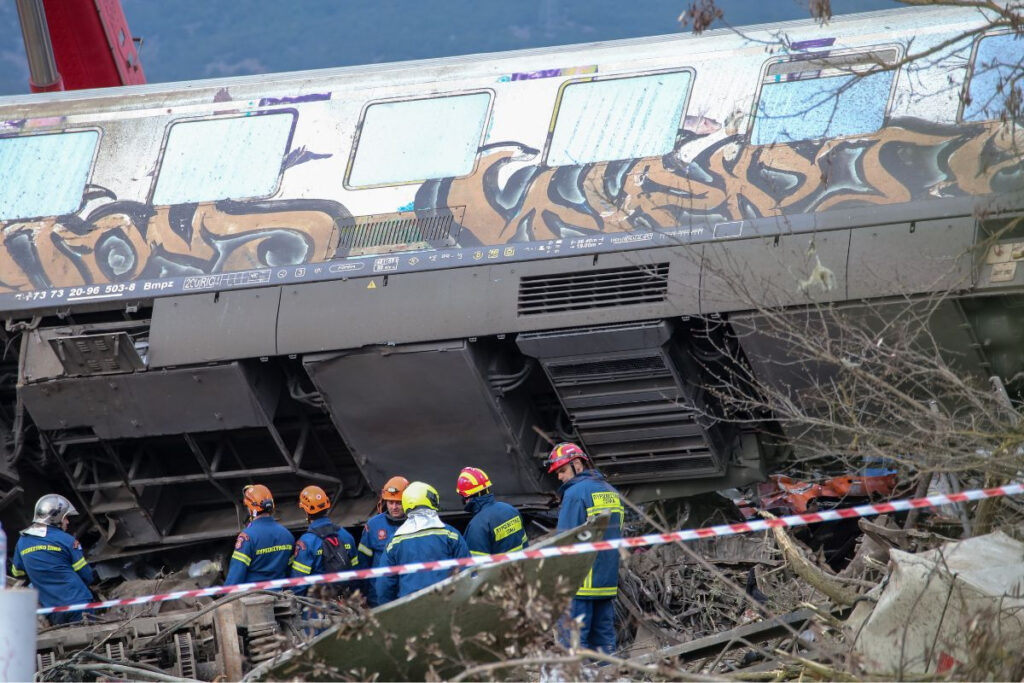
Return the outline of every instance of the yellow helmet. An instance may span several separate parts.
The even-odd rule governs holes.
[[[423,482],[416,481],[409,484],[402,493],[402,507],[405,512],[424,506],[434,510],[439,510],[439,495],[435,488],[430,485]]]

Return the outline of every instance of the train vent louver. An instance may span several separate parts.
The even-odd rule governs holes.
[[[515,343],[523,353],[539,360],[577,437],[591,459],[613,484],[620,484],[716,477],[724,474],[735,447],[734,426],[716,419],[718,408],[706,400],[706,394],[696,389],[707,381],[703,367],[691,361],[689,329],[660,320],[635,323],[519,333]]]
[[[427,211],[361,216],[340,220],[337,225],[338,238],[335,256],[352,256],[399,251],[449,247],[456,244],[464,207],[455,207],[448,209],[435,209]]]
[[[667,300],[669,263],[659,263],[650,265],[630,266],[556,275],[528,276],[521,278],[518,296],[518,314],[522,316],[577,311],[636,304],[658,303]]]

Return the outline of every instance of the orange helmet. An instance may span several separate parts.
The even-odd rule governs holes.
[[[548,473],[554,473],[562,467],[578,459],[588,463],[589,459],[582,449],[574,443],[564,442],[555,446],[552,450],[546,463],[548,466]]]
[[[490,488],[492,484],[488,476],[483,470],[472,467],[466,467],[461,470],[458,478],[456,489],[458,494],[464,498],[466,498],[486,490]]]
[[[252,516],[267,512],[272,512],[275,508],[273,497],[270,491],[266,486],[258,484],[247,485],[243,490],[243,500],[247,508]]]
[[[312,485],[304,488],[301,492],[299,498],[299,507],[309,515],[312,515],[330,508],[331,506],[330,499],[322,488],[318,486]]]
[[[402,498],[402,494],[409,484],[408,480],[401,476],[392,476],[385,484],[381,492],[381,498],[386,501],[388,500],[401,502]]]

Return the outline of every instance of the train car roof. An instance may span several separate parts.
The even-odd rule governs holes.
[[[813,31],[829,37],[846,33],[876,33],[899,28],[906,35],[908,17],[913,14],[915,28],[940,25],[951,20],[967,21],[978,18],[982,11],[974,8],[938,7],[911,7],[836,16],[824,25],[812,18],[710,30],[700,34],[684,33],[509,51],[299,71],[174,82],[165,82],[123,87],[0,97],[0,122],[25,116],[40,117],[99,111],[129,110],[163,106],[207,103],[221,90],[230,89],[231,99],[236,102],[268,95],[284,95],[295,97],[322,91],[326,80],[333,87],[344,86],[346,81],[359,81],[365,86],[379,80],[392,84],[439,83],[450,80],[503,74],[512,71],[578,66],[581,53],[589,60],[599,61],[626,48],[647,48],[653,52],[667,44],[702,45],[696,52],[720,52],[752,47],[767,52],[778,43],[772,36],[781,32]],[[631,56],[631,60],[643,59],[642,52]],[[571,57],[578,61],[562,63],[558,60]]]

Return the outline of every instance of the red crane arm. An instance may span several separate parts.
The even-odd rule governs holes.
[[[33,92],[95,88],[146,83],[145,78],[133,40],[119,0],[18,0],[31,68],[35,59],[47,63],[46,51],[52,49],[51,69],[55,62],[56,78],[45,67],[40,72],[47,74],[47,82],[40,83],[34,78],[29,82]],[[26,30],[26,17],[32,17],[32,24],[37,30]],[[44,36],[48,33],[49,46],[40,34]]]

